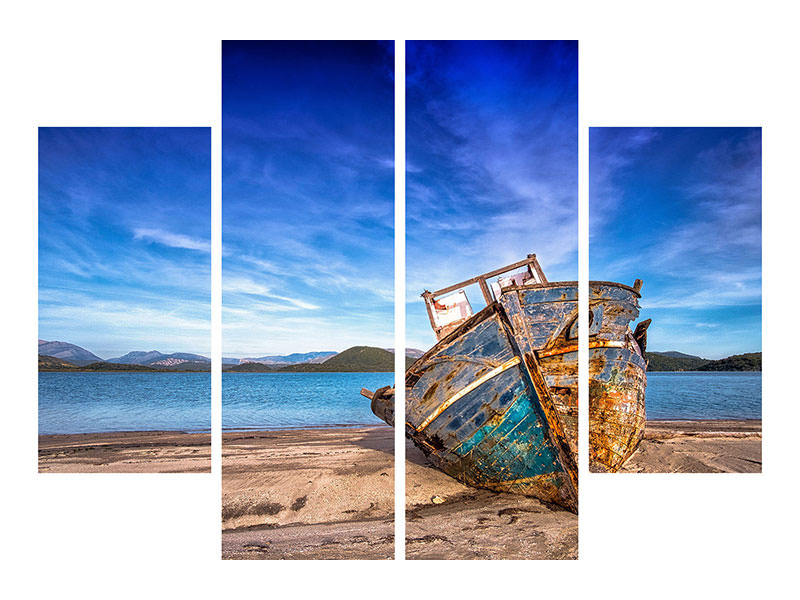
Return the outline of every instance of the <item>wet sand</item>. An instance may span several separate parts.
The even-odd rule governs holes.
[[[762,468],[761,457],[761,420],[723,420],[667,421],[652,420],[647,422],[644,438],[639,447],[619,472],[657,473],[760,473]]]
[[[393,430],[385,426],[266,432],[230,433],[223,434],[223,512],[222,555],[228,559],[392,559],[394,552],[393,507],[394,503]],[[407,449],[407,557],[412,559],[517,558],[577,558],[577,515],[528,498],[473,489],[463,485],[426,464],[424,456],[409,441]]]
[[[39,435],[38,465],[40,473],[209,473],[211,469],[210,454],[210,433],[194,433],[149,431],[145,432],[125,432],[57,435]]]
[[[387,426],[315,429],[267,432],[223,433],[222,557],[227,559],[388,559],[394,557],[394,479],[393,430]]]

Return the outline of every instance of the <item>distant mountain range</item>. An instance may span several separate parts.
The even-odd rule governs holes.
[[[104,360],[84,348],[65,342],[39,340],[39,370],[46,371],[82,370],[87,371],[210,371],[211,362],[209,358],[199,354],[183,353],[165,354],[155,350],[147,351],[133,351],[121,356]],[[275,371],[312,372],[340,372],[393,371],[394,357],[391,350],[364,346],[357,346],[339,353],[328,351],[263,356],[255,358],[223,358],[223,370],[235,372],[271,372]],[[409,365],[424,352],[407,348],[406,364]]]
[[[308,362],[289,365],[268,364],[252,362],[243,362],[237,365],[223,365],[223,371],[228,372],[334,372],[392,372],[394,368],[394,354],[384,349],[365,346],[355,346],[332,356],[321,362]],[[414,359],[406,356],[406,366],[410,365]]]
[[[106,362],[121,364],[134,364],[152,366],[176,366],[180,364],[190,362],[207,363],[211,362],[209,358],[201,355],[188,353],[179,353],[165,354],[154,350],[152,351],[132,351],[120,357],[108,359]]]
[[[84,348],[67,342],[38,340],[40,370],[79,370],[196,371],[209,371],[211,363],[207,356],[189,353],[177,353],[165,354],[155,350],[147,351],[133,351],[121,356],[104,360]],[[253,358],[223,358],[223,370],[227,372],[270,372],[279,371],[302,372],[387,372],[393,370],[394,352],[392,348],[380,348],[365,346],[355,346],[340,353],[325,351],[264,356]],[[762,352],[736,355],[717,360],[711,360],[677,351],[647,353],[649,371],[762,371]],[[406,367],[424,354],[423,350],[406,348]]]
[[[237,365],[247,363],[259,363],[265,365],[271,365],[280,366],[304,364],[321,364],[338,353],[331,351],[324,351],[322,352],[296,353],[285,355],[274,355],[255,358],[239,358],[223,357],[222,362],[223,365]],[[425,351],[412,348],[406,348],[406,356],[415,359],[423,355]],[[395,348],[384,348],[384,350],[393,354]]]
[[[285,355],[273,355],[254,358],[223,358],[223,364],[232,364],[234,365],[246,363],[256,363],[268,365],[285,365],[307,363],[320,363],[337,354],[335,351],[322,351],[320,352],[296,353]]]
[[[762,352],[735,355],[717,360],[711,360],[674,351],[664,352],[655,352],[647,351],[647,357],[649,361],[647,370],[652,372],[665,371],[762,371]]]
[[[103,361],[80,365],[49,356],[40,354],[38,357],[38,371],[45,371],[143,371],[152,372],[175,371],[208,371],[211,369],[169,368],[159,368],[135,364],[122,364]]]
[[[210,370],[210,358],[201,355],[188,353],[179,353],[165,354],[158,351],[133,351],[122,356],[104,360],[88,350],[74,344],[60,341],[52,341],[38,340],[39,370],[46,370],[59,369],[56,361],[62,361],[74,367],[93,367],[89,370],[122,370],[118,367],[113,367],[109,365],[137,366],[150,367],[155,370],[188,370],[195,371]],[[142,370],[137,368],[128,370]]]

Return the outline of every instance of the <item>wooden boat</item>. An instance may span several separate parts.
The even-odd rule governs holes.
[[[433,292],[422,293],[438,343],[410,366],[406,373],[406,433],[435,466],[467,485],[533,496],[577,512],[578,322],[577,282],[548,282],[534,254],[524,260]],[[394,426],[394,395],[391,387],[362,394],[372,399],[372,412]],[[478,284],[487,307],[474,314],[463,288]]]
[[[592,472],[616,472],[633,453],[643,437],[646,419],[645,404],[646,372],[646,331],[650,324],[649,319],[638,324],[635,331],[631,331],[630,323],[638,316],[641,280],[636,280],[633,287],[617,283],[597,281],[590,282],[589,381],[589,467]]]

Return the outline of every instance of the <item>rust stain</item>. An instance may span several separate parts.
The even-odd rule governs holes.
[[[427,389],[423,395],[423,400],[427,402],[434,396],[439,385],[439,381],[436,381]]]
[[[591,305],[602,311],[603,319],[596,329],[595,335],[604,343],[590,349],[589,372],[589,468],[595,472],[616,472],[635,451],[643,436],[646,423],[645,392],[646,386],[646,360],[643,354],[645,343],[635,339],[629,324],[638,316],[638,300],[642,282],[637,279],[637,287],[633,288],[608,282],[590,282]],[[650,321],[637,329],[642,339]]]

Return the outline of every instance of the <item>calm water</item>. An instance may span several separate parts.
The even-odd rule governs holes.
[[[210,373],[39,373],[39,434],[159,430],[208,431],[210,427]],[[371,413],[369,401],[358,393],[362,387],[373,390],[393,383],[393,373],[225,373],[222,378],[223,394],[223,429],[272,429],[345,425],[377,424],[382,422]],[[761,419],[761,373],[650,372],[648,376],[646,399],[648,419]]]
[[[39,373],[39,434],[89,433],[98,432],[160,430],[210,431],[210,373]]]
[[[648,419],[761,419],[761,372],[714,373],[702,372],[647,372],[646,409]]]
[[[223,411],[222,417],[223,429],[282,429],[336,425],[358,425],[383,423],[370,411],[370,401],[359,394],[362,387],[373,390],[393,383],[393,373],[222,373]]]

